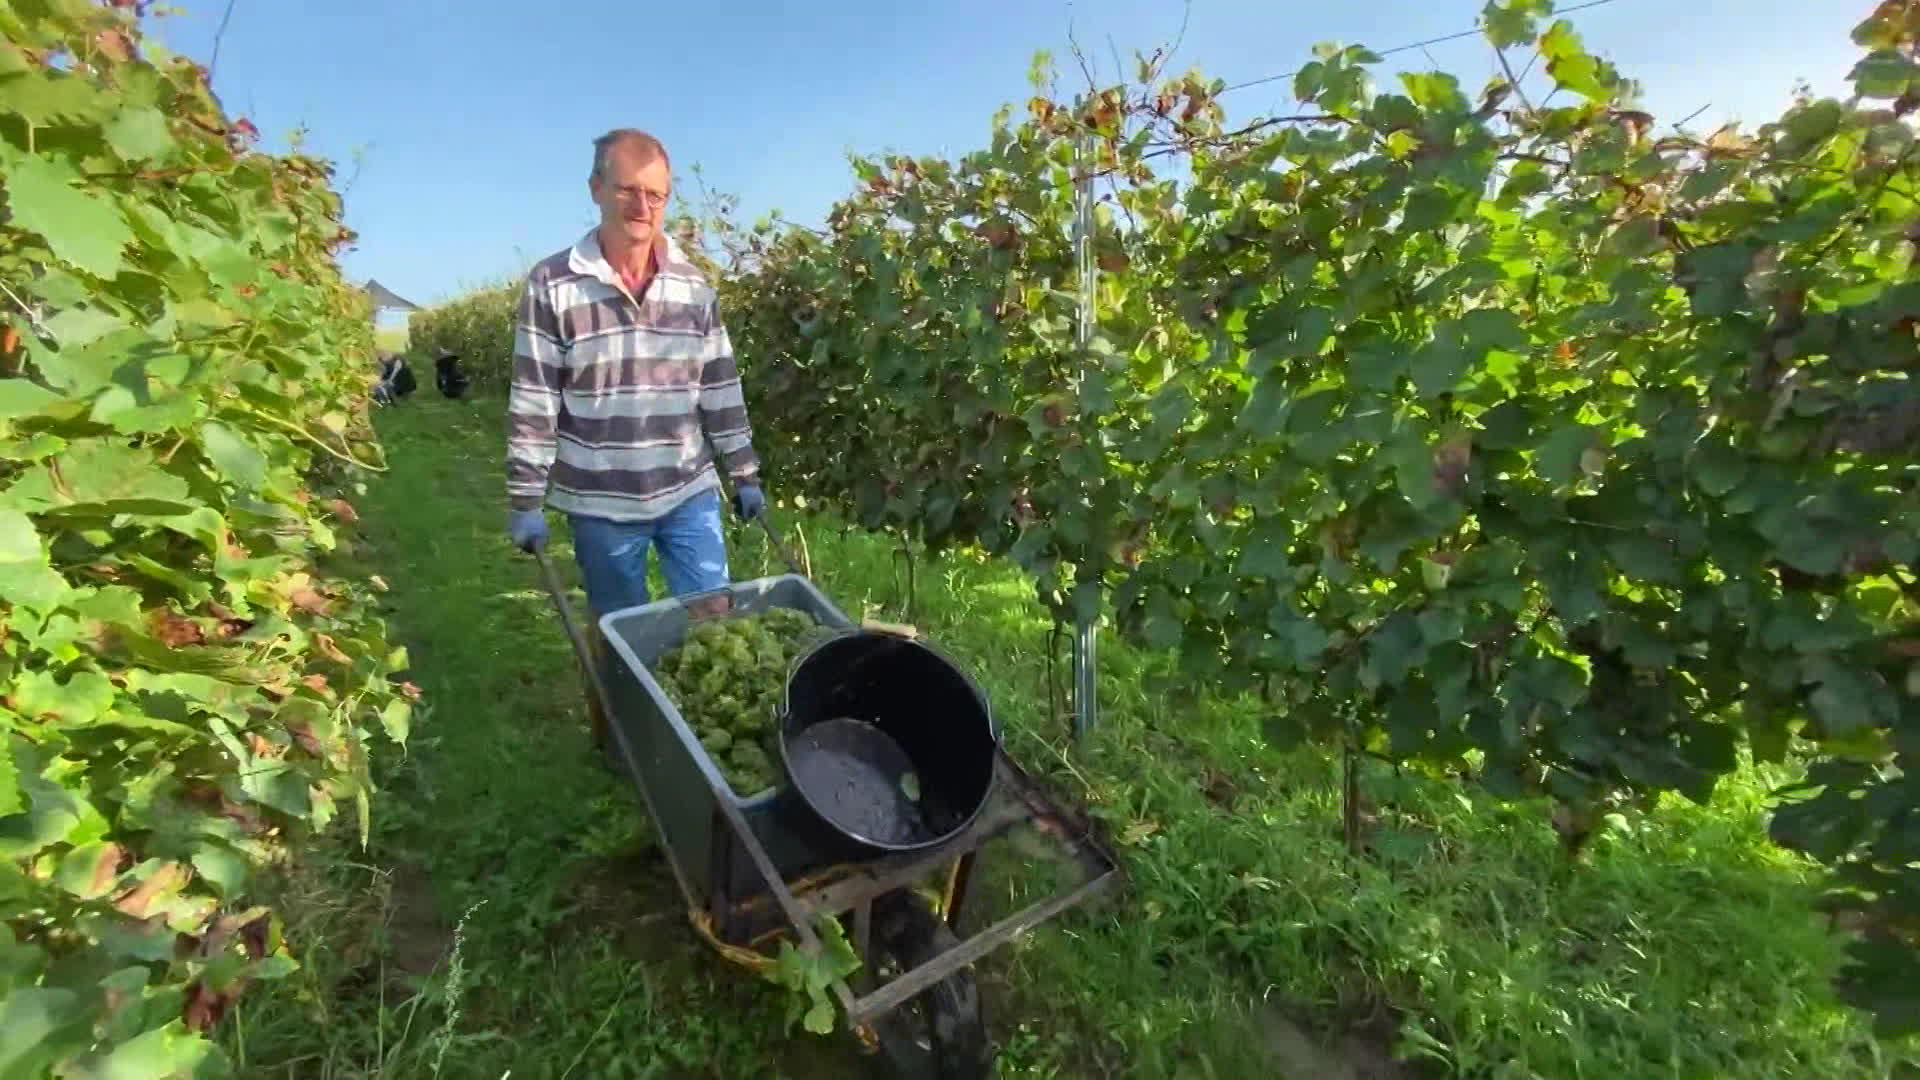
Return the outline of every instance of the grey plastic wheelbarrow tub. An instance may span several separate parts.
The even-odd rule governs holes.
[[[717,799],[728,799],[736,807],[778,871],[788,880],[860,855],[852,845],[818,820],[796,791],[784,783],[761,793],[734,793],[702,747],[689,723],[652,675],[650,666],[685,639],[695,620],[687,605],[725,593],[731,601],[730,615],[757,613],[774,608],[797,609],[833,631],[857,629],[856,625],[804,577],[788,574],[739,582],[714,592],[662,600],[606,614],[597,623],[607,647],[601,672],[614,706],[607,722],[620,729],[631,752],[630,766],[651,800],[663,846],[692,902],[705,908],[763,891],[748,855],[720,814]]]

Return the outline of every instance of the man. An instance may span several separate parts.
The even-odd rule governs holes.
[[[601,217],[596,227],[569,248],[540,261],[527,276],[518,310],[508,424],[507,484],[510,540],[523,551],[538,551],[549,538],[543,504],[567,514],[591,610],[596,617],[648,601],[648,550],[657,548],[668,589],[675,595],[718,589],[729,583],[714,454],[734,484],[733,508],[745,521],[757,518],[765,508],[739,376],[713,288],[661,227],[672,184],[669,158],[659,140],[641,131],[620,128],[596,139],[588,189]],[[605,723],[594,709],[596,740]]]

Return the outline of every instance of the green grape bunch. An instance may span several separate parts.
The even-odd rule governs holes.
[[[663,654],[651,667],[656,680],[693,729],[701,746],[736,795],[750,796],[769,790],[780,783],[776,716],[792,664],[810,648],[832,633],[802,611],[775,607],[767,611],[696,622],[681,644]]]

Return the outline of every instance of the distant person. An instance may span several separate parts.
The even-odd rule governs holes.
[[[713,287],[661,228],[672,185],[669,158],[661,142],[643,131],[619,128],[596,139],[588,189],[601,214],[599,224],[570,247],[541,260],[527,275],[519,304],[508,418],[507,481],[510,541],[529,553],[543,548],[549,536],[543,505],[567,514],[590,607],[596,617],[646,602],[649,549],[657,550],[667,587],[676,597],[729,585],[717,460],[733,482],[733,506],[742,520],[756,519],[765,508],[739,375]],[[605,722],[594,709],[597,740]]]
[[[402,355],[382,353],[379,359],[379,379],[374,389],[373,396],[377,404],[390,404],[411,393],[416,388],[416,382]]]
[[[460,367],[458,355],[443,347],[436,359],[436,385],[446,398],[457,399],[463,396],[469,384],[469,378]]]

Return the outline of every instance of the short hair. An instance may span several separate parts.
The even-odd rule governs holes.
[[[602,178],[607,157],[613,147],[626,142],[638,143],[642,149],[649,157],[656,156],[670,165],[670,159],[664,146],[659,139],[647,132],[636,128],[616,128],[594,139],[594,152],[591,178]]]

